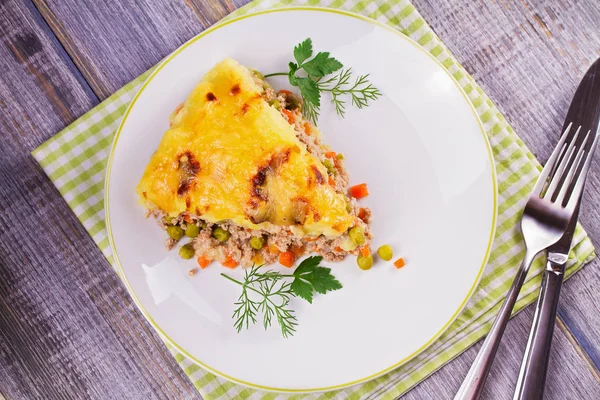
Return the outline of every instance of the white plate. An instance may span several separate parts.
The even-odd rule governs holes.
[[[208,370],[243,385],[277,391],[318,391],[343,387],[371,379],[401,365],[430,345],[455,319],[475,289],[487,259],[495,227],[496,205],[495,174],[489,145],[475,111],[462,90],[441,64],[414,42],[394,30],[357,15],[324,9],[297,8],[253,14],[215,26],[183,45],[156,69],[131,103],[117,134],[107,170],[106,206],[110,240],[122,278],[142,313],[174,347]],[[260,325],[239,334],[233,329],[231,316],[240,288],[218,275],[230,270],[215,264],[190,278],[187,273],[195,261],[182,261],[175,251],[168,252],[162,247],[166,235],[145,215],[134,190],[150,157],[168,126],[168,115],[181,103],[207,70],[223,58],[230,57],[266,73],[286,70],[294,45],[311,36],[316,50],[328,51],[357,73],[366,73],[385,96],[364,110],[349,109],[343,120],[326,104],[319,122],[327,143],[345,155],[352,183],[368,182],[371,195],[362,202],[373,209],[374,248],[387,242],[408,264],[399,271],[389,262],[378,261],[368,273],[357,268],[354,256],[330,266],[345,288],[326,295],[318,295],[312,305],[300,299],[292,301],[300,324],[295,336],[284,340],[276,326],[265,332]],[[285,78],[271,80],[276,87],[289,88]],[[240,278],[244,271],[237,269],[230,273]]]

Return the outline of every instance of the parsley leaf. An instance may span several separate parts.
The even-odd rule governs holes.
[[[303,68],[309,76],[316,78],[320,78],[330,74],[340,69],[343,65],[339,61],[332,57],[330,57],[330,52],[319,52],[314,58],[302,65]]]
[[[312,56],[312,39],[308,38],[294,48],[294,57],[298,64],[298,65],[302,65],[304,61]]]
[[[324,294],[330,291],[341,289],[342,287],[341,283],[331,274],[331,269],[323,267],[317,267],[314,271],[309,277],[304,277],[312,283],[313,287],[317,293]]]
[[[351,97],[351,104],[358,108],[363,108],[368,106],[370,102],[379,98],[382,94],[368,79],[369,75],[361,75],[351,84],[351,78],[352,72],[350,68],[343,69],[342,63],[333,57],[327,52],[319,52],[313,57],[312,39],[308,38],[293,48],[295,62],[289,62],[289,72],[277,72],[263,75],[267,77],[287,75],[291,85],[299,88],[303,99],[302,112],[305,118],[311,121],[316,125],[320,109],[322,93],[329,93],[332,97],[331,102],[335,107],[337,114],[344,118],[345,112],[345,98]]]
[[[322,260],[323,256],[311,256],[302,261],[298,267],[294,272],[294,276],[299,276],[306,273],[313,271],[319,264]]]
[[[320,105],[320,92],[318,86],[316,82],[309,78],[302,78],[294,77],[295,86],[299,87],[302,96],[305,102],[309,102],[318,108]],[[292,83],[292,79],[290,79],[290,83]]]
[[[312,304],[313,294],[314,290],[312,284],[299,278],[295,278],[291,285],[291,289],[297,296],[302,298]]]
[[[321,294],[325,294],[326,292],[341,289],[342,285],[331,273],[331,269],[318,266],[322,259],[321,255],[307,258],[303,261],[293,274],[295,278],[291,286],[292,291],[298,296],[303,298],[312,304],[313,290]]]

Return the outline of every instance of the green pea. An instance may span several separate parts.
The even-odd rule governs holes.
[[[219,227],[217,227],[213,230],[212,235],[212,237],[216,239],[220,242],[224,242],[228,240],[231,235],[231,233]]]
[[[186,228],[185,233],[186,236],[192,238],[198,236],[200,229],[197,225],[189,223]]]
[[[353,209],[351,202],[346,198],[346,211],[349,213],[351,213]]]
[[[190,259],[195,255],[195,251],[193,245],[190,243],[188,243],[184,245],[179,249],[179,254],[182,258],[186,259]]]
[[[167,227],[167,232],[169,236],[175,240],[179,240],[183,237],[184,233],[184,231],[181,227],[173,225],[171,225]]]
[[[386,261],[390,261],[393,257],[393,251],[390,245],[382,245],[382,246],[378,248],[377,253],[382,260]]]
[[[337,172],[332,163],[327,159],[325,160],[323,160],[322,163],[326,168],[328,172],[328,174],[333,175],[335,175]]]
[[[365,257],[361,254],[359,254],[357,258],[357,263],[359,267],[363,270],[368,270],[372,268],[373,264],[373,259],[372,255]]]
[[[344,160],[344,155],[340,153],[339,152],[336,156],[337,159],[340,160]]]
[[[352,227],[349,231],[348,234],[351,239],[355,244],[360,245],[364,244],[366,241],[366,237],[365,237],[363,228],[358,226],[354,226],[356,227]]]
[[[255,69],[251,70],[251,73],[258,78],[262,80],[264,80],[265,79],[263,74],[257,70],[253,70]]]
[[[174,217],[166,216],[165,215],[164,219],[167,224],[173,224],[173,222],[175,219]]]
[[[264,237],[262,236],[255,236],[250,239],[250,244],[252,248],[256,250],[260,250],[264,245],[266,241]]]
[[[275,109],[280,110],[281,108],[281,104],[278,100],[274,99],[268,102],[268,104],[274,107]]]

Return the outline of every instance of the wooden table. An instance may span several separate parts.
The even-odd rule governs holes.
[[[193,36],[243,4],[248,0],[150,0],[126,1],[62,0],[0,0],[0,371],[0,396],[9,399],[110,399],[199,398],[197,392],[133,304],[121,282],[29,152]],[[600,55],[600,2],[593,0],[414,0],[415,6],[503,112],[516,131],[542,161],[548,157],[576,85],[591,62]],[[591,399],[600,397],[600,273],[597,260],[567,281],[562,293],[546,392],[549,399]],[[533,311],[530,306],[510,323],[484,395],[495,400],[511,398]],[[475,345],[406,395],[407,399],[447,399],[456,392],[480,345]],[[600,244],[600,162],[596,162],[590,177],[581,219],[596,245]]]

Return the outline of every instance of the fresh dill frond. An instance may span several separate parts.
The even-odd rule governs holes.
[[[298,323],[294,311],[289,304],[293,297],[300,297],[312,304],[313,292],[324,294],[330,291],[339,289],[343,286],[331,273],[330,268],[318,266],[323,257],[313,256],[303,260],[293,274],[289,275],[270,270],[261,273],[262,266],[255,266],[245,271],[244,281],[241,282],[225,274],[220,274],[225,278],[241,286],[242,292],[234,304],[236,307],[233,314],[234,326],[238,333],[243,329],[248,329],[250,325],[257,323],[258,313],[262,313],[262,323],[265,330],[270,327],[275,319],[280,327],[282,336],[286,338],[295,334]],[[293,278],[292,282],[286,281],[285,278]]]

